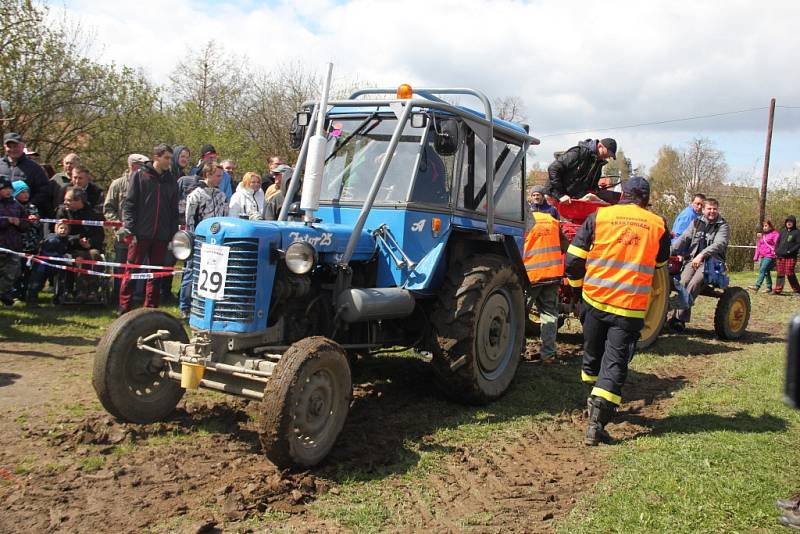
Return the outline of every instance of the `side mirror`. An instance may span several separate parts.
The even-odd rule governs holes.
[[[457,120],[453,119],[444,119],[440,120],[434,120],[434,127],[435,135],[434,146],[436,153],[442,156],[450,156],[456,153],[458,147],[459,137],[459,124]]]
[[[296,115],[297,124],[302,127],[307,127],[310,121],[310,113],[306,112],[298,112]]]
[[[308,115],[304,113],[298,113],[292,121],[289,131],[290,144],[291,148],[297,150],[301,148],[305,135],[307,125]],[[300,124],[301,116],[304,116],[306,121],[305,124]]]

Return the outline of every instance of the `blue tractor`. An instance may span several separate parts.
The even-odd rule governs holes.
[[[193,250],[194,284],[189,336],[178,320],[159,310],[140,309],[116,319],[103,338],[96,354],[93,385],[105,409],[122,420],[144,424],[169,417],[187,388],[202,387],[260,401],[260,438],[266,455],[278,466],[317,464],[330,452],[345,421],[352,395],[350,360],[356,354],[402,346],[430,354],[433,371],[449,396],[469,404],[485,404],[503,395],[513,381],[524,346],[526,276],[521,255],[526,227],[526,151],[539,141],[529,135],[527,127],[493,118],[489,101],[483,93],[467,89],[428,89],[413,91],[405,84],[398,90],[374,89],[355,92],[348,100],[308,102],[297,115],[292,135],[303,146],[277,222],[216,218],[201,222],[191,243],[177,236],[172,245],[178,258]],[[481,112],[448,102],[446,98],[476,97],[482,104]],[[299,212],[293,202],[302,183],[303,194]]]

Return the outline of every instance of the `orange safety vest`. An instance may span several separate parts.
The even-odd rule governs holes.
[[[535,220],[535,224],[525,237],[523,261],[527,272],[528,277],[531,283],[540,283],[553,280],[560,280],[563,276],[564,269],[560,243],[559,222],[547,213],[533,212],[532,214]]]
[[[624,204],[601,208],[597,211],[593,246],[586,256],[586,272],[583,282],[583,297],[586,302],[597,309],[627,317],[644,318],[647,310],[661,237],[666,230],[664,222],[661,217],[634,204]]]

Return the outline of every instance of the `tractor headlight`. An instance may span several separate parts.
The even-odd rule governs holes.
[[[193,244],[192,243],[192,239],[189,233],[179,230],[174,235],[171,242],[173,255],[176,259],[185,260],[191,256]]]
[[[312,269],[316,262],[316,251],[312,246],[304,242],[294,242],[286,249],[285,256],[285,261],[287,266],[290,271],[296,274],[306,274]]]

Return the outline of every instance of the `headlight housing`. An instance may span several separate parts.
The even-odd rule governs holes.
[[[173,255],[176,259],[185,260],[191,256],[193,247],[192,238],[189,233],[179,230],[174,235],[171,242]]]
[[[285,253],[285,261],[287,266],[290,271],[296,274],[306,274],[312,269],[316,262],[316,251],[312,246],[304,242],[295,242],[288,246]]]

